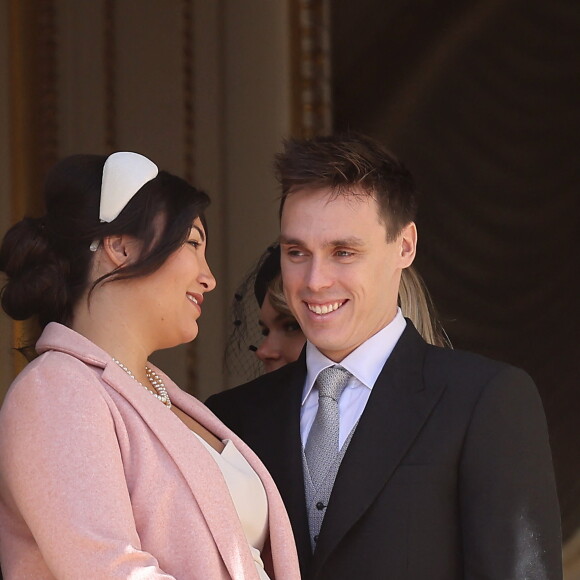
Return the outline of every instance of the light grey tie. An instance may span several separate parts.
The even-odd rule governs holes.
[[[318,409],[304,450],[310,476],[315,487],[318,487],[325,477],[336,458],[339,452],[339,413],[338,402],[343,391],[352,375],[341,366],[335,365],[321,371],[316,381],[319,393]]]

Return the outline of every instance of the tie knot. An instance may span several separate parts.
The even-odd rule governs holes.
[[[346,386],[351,375],[347,370],[340,366],[335,365],[322,370],[319,374],[316,381],[319,392],[319,397],[328,397],[338,402],[339,399],[343,391]]]

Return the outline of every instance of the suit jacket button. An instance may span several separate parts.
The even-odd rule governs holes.
[[[316,505],[315,507],[319,510],[321,510],[325,509],[326,505],[323,502],[319,501]]]
[[[314,539],[314,542],[317,542],[319,537],[318,535],[315,535],[313,539]]]

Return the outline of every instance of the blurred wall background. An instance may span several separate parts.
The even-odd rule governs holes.
[[[46,171],[59,157],[81,152],[107,153],[117,150],[134,150],[151,157],[156,163],[206,189],[211,196],[209,260],[219,285],[205,303],[201,324],[203,340],[156,356],[179,383],[203,398],[224,386],[221,354],[230,323],[229,304],[235,285],[255,258],[277,235],[275,183],[271,171],[272,155],[290,129],[290,45],[289,8],[285,2],[219,2],[204,0],[148,0],[136,3],[128,0],[101,0],[81,3],[74,0],[5,0],[1,3],[0,102],[0,141],[3,178],[0,185],[2,231],[25,214],[41,212],[40,192]],[[10,345],[29,329],[25,324],[12,325],[2,313],[1,376],[4,389],[23,362],[19,354],[10,354]]]

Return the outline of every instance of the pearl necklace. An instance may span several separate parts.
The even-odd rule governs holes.
[[[153,392],[139,381],[136,378],[132,372],[123,364],[117,359],[113,358],[113,361],[123,370],[140,385],[164,404],[167,408],[171,409],[171,403],[169,395],[162,379],[157,373],[147,366],[145,368],[147,378],[155,391]]]

